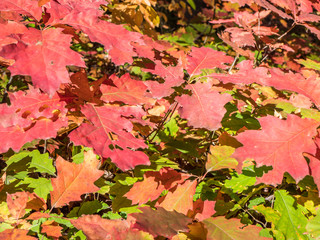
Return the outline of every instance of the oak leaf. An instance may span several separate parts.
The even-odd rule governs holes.
[[[37,238],[27,235],[29,231],[24,229],[19,229],[15,228],[13,229],[7,229],[1,232],[0,236],[0,240],[36,240]]]

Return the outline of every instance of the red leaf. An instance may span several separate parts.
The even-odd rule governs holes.
[[[149,233],[155,237],[160,236],[170,238],[177,234],[180,231],[186,232],[190,229],[186,226],[193,221],[184,215],[175,211],[168,211],[163,208],[159,207],[155,210],[149,207],[138,208],[143,213],[134,213],[130,215],[135,218],[136,222],[132,227]]]
[[[143,42],[140,38],[141,34],[135,32],[131,32],[125,29],[118,25],[101,20],[98,18],[95,11],[91,12],[87,11],[85,12],[74,12],[66,17],[63,21],[63,23],[67,24],[80,29],[88,35],[91,41],[96,42],[103,44],[111,57],[112,61],[117,65],[121,65],[127,62],[132,64],[133,60],[132,57],[136,55],[130,42],[137,42],[142,44]]]
[[[217,91],[211,89],[211,83],[199,83],[189,85],[185,88],[192,90],[192,96],[184,95],[176,99],[180,104],[183,107],[179,109],[179,113],[181,117],[187,119],[189,124],[190,125],[196,128],[206,128],[213,131],[221,127],[221,121],[226,111],[224,107],[225,104],[232,100],[231,96],[227,94],[221,94]]]
[[[0,124],[4,127],[8,127],[18,125],[21,127],[30,127],[33,123],[35,119],[46,118],[50,119],[54,119],[57,117],[57,113],[62,120],[66,115],[67,111],[65,107],[66,105],[56,93],[51,99],[48,94],[40,93],[39,89],[31,88],[27,91],[20,91],[9,94],[11,105],[9,106],[5,104],[0,104]]]
[[[281,120],[272,116],[263,117],[259,119],[262,130],[249,130],[241,133],[236,137],[244,146],[237,149],[234,155],[241,163],[247,158],[253,158],[256,162],[258,167],[265,165],[273,167],[273,170],[264,175],[261,180],[266,184],[276,184],[281,183],[284,173],[287,172],[295,179],[299,181],[305,176],[309,174],[308,165],[301,152],[306,152],[314,154],[316,150],[316,146],[312,138],[316,133],[316,129],[319,124],[320,123],[312,119],[302,119],[294,115],[288,115],[287,120]]]
[[[38,1],[30,0],[1,0],[0,5],[0,11],[10,11],[15,12],[20,14],[24,14],[30,16],[31,16],[38,21],[41,19],[42,15],[42,11],[41,7],[38,6]]]
[[[0,135],[7,140],[0,145],[0,152],[7,152],[11,147],[13,151],[18,151],[25,143],[30,142],[36,139],[47,139],[51,138],[56,137],[58,131],[61,127],[69,125],[66,118],[61,119],[59,118],[53,122],[51,119],[47,119],[43,118],[35,122],[29,127],[24,129],[18,126],[13,126],[6,128],[0,126]]]
[[[61,207],[67,204],[72,201],[77,201],[82,199],[80,197],[82,194],[95,192],[100,189],[93,184],[98,178],[102,176],[104,172],[97,169],[100,161],[96,159],[96,155],[91,151],[89,151],[84,153],[84,159],[83,163],[79,164],[71,163],[64,160],[59,156],[56,161],[57,173],[57,178],[53,178],[51,179],[53,190],[51,193],[51,201],[52,207]]]
[[[223,68],[223,69],[227,67],[224,63],[231,63],[233,62],[233,58],[229,56],[228,56],[223,52],[214,50],[210,48],[204,48],[206,47],[198,48],[192,47],[192,50],[188,57],[188,62],[187,71],[191,77],[193,76],[201,73],[201,69],[210,68]]]
[[[181,63],[179,62],[177,66],[171,66],[165,67],[160,61],[158,62],[156,61],[155,69],[148,69],[148,71],[161,77],[166,81],[164,83],[160,83],[156,81],[146,81],[145,84],[151,92],[152,96],[155,98],[162,98],[171,95],[174,91],[175,90],[171,87],[179,86],[183,83],[185,82],[183,78],[184,76],[183,69]]]
[[[85,215],[75,220],[71,220],[71,223],[78,229],[83,231],[86,236],[88,240],[114,239],[121,240],[141,240],[150,239],[150,235],[144,232],[140,231],[136,229],[132,229],[131,226],[134,222],[133,218],[129,216],[126,220],[114,220],[104,219],[97,215]]]
[[[40,88],[48,93],[52,96],[59,88],[61,83],[66,83],[70,82],[69,75],[65,65],[75,65],[85,67],[84,63],[79,54],[70,49],[71,36],[63,34],[61,29],[48,28],[44,30],[40,31],[30,27],[27,32],[22,36],[17,45],[11,45],[3,48],[2,53],[6,58],[12,58],[16,61],[14,65],[8,68],[15,75],[31,75],[34,86]]]
[[[129,105],[150,104],[154,104],[155,100],[150,98],[146,97],[146,92],[147,88],[144,82],[132,79],[128,73],[119,78],[113,74],[110,78],[114,85],[115,86],[109,85],[101,85],[100,89],[102,93],[101,99],[107,102],[119,101]]]
[[[83,124],[69,135],[71,141],[78,145],[82,145],[94,148],[95,152],[105,158],[110,157],[123,171],[140,164],[149,164],[148,158],[143,152],[136,153],[126,148],[128,147],[132,149],[144,148],[146,147],[144,140],[135,138],[131,133],[133,126],[131,122],[128,118],[133,116],[139,118],[144,114],[143,110],[139,107],[133,106],[128,107],[106,106],[99,107],[89,104],[82,108],[82,112],[92,124],[86,123]],[[109,145],[119,145],[123,150],[116,149],[112,150],[110,149]],[[129,157],[129,161],[127,163],[127,157]],[[131,157],[130,154],[134,154]]]
[[[198,199],[198,200],[194,202],[193,208],[193,212],[195,216],[195,218],[199,221],[203,221],[203,220],[208,218],[215,214],[215,202],[207,200],[203,201],[200,199]]]
[[[193,208],[193,196],[195,193],[196,188],[197,184],[197,181],[192,181],[188,180],[181,184],[177,185],[176,187],[171,189],[168,193],[168,194],[158,200],[157,206],[163,207],[165,209],[169,211],[171,211],[175,210],[186,215],[189,210]]]
[[[263,79],[271,77],[268,74],[268,69],[263,67],[261,67],[253,68],[253,61],[247,60],[240,62],[237,66],[238,69],[239,67],[239,71],[235,73],[229,74],[224,74],[216,73],[210,74],[210,76],[223,82],[224,83],[228,83],[230,82],[236,84],[250,84],[256,82],[256,83],[260,83],[259,79]]]

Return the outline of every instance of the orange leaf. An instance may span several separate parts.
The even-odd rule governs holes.
[[[6,229],[6,230],[1,232],[0,236],[0,240],[34,240],[37,238],[32,237],[27,235],[28,231],[29,230],[19,229]]]
[[[163,198],[159,198],[159,204],[156,205],[164,208],[169,211],[171,211],[175,210],[186,215],[188,211],[189,210],[193,208],[193,196],[195,193],[196,188],[197,184],[197,181],[192,181],[188,180],[183,183],[183,184],[179,185],[172,191],[170,190],[167,195]]]
[[[57,224],[57,223],[52,220],[45,221],[41,226],[42,228],[41,233],[45,233],[47,236],[52,237],[55,239],[59,239],[58,238],[63,235],[61,235],[61,231],[63,228]]]
[[[97,169],[100,162],[96,159],[96,155],[91,150],[84,153],[84,159],[83,163],[79,164],[71,163],[64,160],[60,157],[58,157],[56,162],[57,172],[57,178],[53,178],[52,181],[53,190],[51,194],[52,207],[59,207],[63,206],[71,201],[77,201],[82,199],[80,197],[82,194],[95,192],[100,189],[94,185],[94,182],[103,175],[104,172]]]
[[[41,208],[47,209],[44,200],[38,197],[35,193],[23,192],[17,192],[13,194],[7,194],[7,202],[8,208],[11,214],[14,218],[18,219],[24,216],[25,212],[25,209],[29,209],[38,210]]]
[[[71,223],[78,229],[82,230],[86,236],[88,240],[114,239],[121,240],[148,240],[153,238],[147,233],[143,232],[136,229],[132,229],[131,226],[135,221],[130,215],[127,220],[114,220],[104,219],[97,215],[86,215],[75,220],[71,220]]]

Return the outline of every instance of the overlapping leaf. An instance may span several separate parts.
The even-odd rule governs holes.
[[[117,107],[119,106],[106,105],[101,107],[97,107],[93,105],[88,104],[82,108],[82,112],[91,123],[84,123],[76,130],[69,135],[71,140],[78,145],[83,145],[94,148],[95,152],[105,158],[110,157],[117,165],[121,170],[126,170],[140,164],[149,164],[149,159],[144,153],[131,151],[127,148],[136,149],[146,147],[144,140],[136,138],[132,134],[133,125],[129,118],[133,117],[139,120],[144,114],[142,108],[135,106]],[[116,144],[123,149],[122,150],[115,148]]]
[[[265,183],[276,184],[281,183],[284,173],[288,172],[292,177],[298,181],[309,173],[308,166],[306,161],[302,154],[304,152],[315,154],[316,150],[316,146],[312,138],[317,133],[316,128],[320,125],[318,121],[311,119],[302,119],[294,115],[289,115],[285,121],[272,116],[263,117],[259,119],[262,130],[251,130],[243,132],[237,136],[237,140],[241,142],[244,146],[237,149],[234,155],[234,157],[242,163],[247,158],[253,158],[256,162],[258,167],[263,165],[272,166],[273,170],[264,175],[261,180]]]
[[[188,120],[188,124],[196,128],[206,128],[210,130],[215,130],[221,127],[221,121],[223,117],[226,112],[224,105],[228,102],[232,100],[231,96],[227,94],[221,94],[217,91],[211,89],[211,83],[199,83],[188,85],[186,89],[192,90],[192,96],[185,95],[177,98],[177,99],[181,107],[179,110],[179,112],[182,118],[186,118]]]
[[[16,61],[14,65],[9,68],[13,75],[31,75],[34,86],[40,88],[52,96],[62,83],[66,83],[70,82],[69,75],[66,68],[67,65],[74,65],[82,67],[85,67],[80,55],[70,49],[69,45],[71,41],[71,36],[63,34],[61,29],[57,29],[49,28],[41,31],[31,28],[26,31],[19,40],[18,44],[4,47],[0,54],[7,58],[11,58]]]
[[[100,189],[93,184],[97,179],[102,176],[104,171],[98,170],[99,161],[97,160],[96,155],[91,151],[87,151],[89,152],[84,153],[84,159],[83,163],[79,164],[71,163],[66,161],[62,158],[58,157],[56,161],[57,173],[57,178],[52,178],[52,182],[53,190],[51,193],[51,203],[53,207],[61,207],[67,204],[72,201],[76,201],[81,200],[80,195],[87,193],[95,192]]]

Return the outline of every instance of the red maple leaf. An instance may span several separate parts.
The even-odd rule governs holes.
[[[196,128],[206,128],[210,130],[215,130],[221,127],[221,121],[223,117],[226,112],[224,105],[228,102],[232,100],[231,96],[227,94],[221,94],[217,91],[211,89],[211,83],[199,83],[187,85],[186,89],[192,90],[192,96],[184,95],[176,99],[181,106],[179,110],[180,117],[187,119],[189,124],[190,125]]]
[[[191,77],[193,76],[201,73],[201,69],[210,68],[210,69],[215,68],[224,68],[228,67],[224,64],[226,63],[231,63],[233,62],[233,58],[229,56],[228,56],[223,52],[214,50],[210,48],[206,48],[204,47],[200,48],[192,47],[192,51],[191,52],[188,56],[188,60],[187,71]]]
[[[184,75],[182,66],[180,62],[175,66],[170,66],[166,67],[159,61],[155,61],[156,64],[154,69],[148,69],[148,71],[161,77],[166,81],[164,83],[160,83],[156,81],[146,81],[145,84],[151,92],[152,96],[155,98],[162,98],[171,95],[174,91],[175,90],[171,87],[179,86],[186,81],[183,80]]]
[[[135,42],[143,44],[143,42],[140,38],[141,34],[135,32],[131,32],[118,25],[99,19],[95,12],[88,11],[84,12],[74,12],[68,15],[63,19],[62,23],[70,25],[76,28],[80,29],[89,36],[90,40],[94,42],[98,42],[104,45],[110,56],[113,62],[118,65],[121,65],[127,62],[132,64],[133,60],[132,57],[137,55],[134,51],[131,42]]]
[[[94,148],[95,152],[105,158],[109,157],[123,170],[128,170],[129,166],[133,167],[140,164],[149,164],[149,159],[144,153],[140,152],[135,153],[127,148],[135,149],[147,147],[143,140],[136,138],[131,133],[133,125],[129,118],[131,117],[139,119],[145,113],[139,106],[126,106],[122,107],[107,105],[101,107],[97,107],[91,104],[87,104],[82,108],[82,112],[91,123],[84,123],[69,135],[70,138],[75,144],[88,146]],[[127,156],[133,154],[127,163]],[[116,145],[120,146],[123,150],[115,148]],[[114,145],[113,146],[111,150],[110,145]]]
[[[255,160],[258,167],[265,165],[274,167],[273,169],[263,176],[259,181],[269,184],[276,184],[281,183],[284,173],[287,172],[295,179],[299,181],[305,176],[309,174],[308,165],[302,154],[304,151],[315,155],[316,146],[312,138],[317,133],[316,128],[320,125],[318,121],[311,119],[302,119],[294,115],[289,115],[285,121],[272,116],[263,117],[259,119],[262,130],[249,130],[241,133],[235,138],[245,146],[236,149],[234,156],[240,163],[241,167],[244,160],[248,158],[252,158]]]
[[[10,11],[15,12],[21,14],[27,15],[32,17],[38,21],[40,21],[40,20],[42,16],[42,11],[41,7],[38,6],[38,1],[32,0],[1,0],[0,5],[0,11]]]
[[[19,39],[19,43],[16,45],[5,46],[0,54],[3,54],[5,57],[12,58],[16,61],[14,65],[9,68],[13,75],[31,75],[34,86],[40,88],[48,93],[52,96],[59,88],[61,83],[69,83],[70,80],[66,65],[75,65],[85,67],[84,63],[79,54],[70,49],[71,36],[63,34],[61,29],[55,29],[51,28],[40,31],[30,27],[29,30]]]
[[[100,89],[102,93],[101,99],[107,102],[112,102],[117,101],[122,102],[126,104],[132,105],[149,104],[154,104],[155,100],[146,96],[146,92],[147,88],[144,82],[132,79],[128,73],[119,78],[113,74],[109,79],[114,84],[105,85],[101,85]]]

